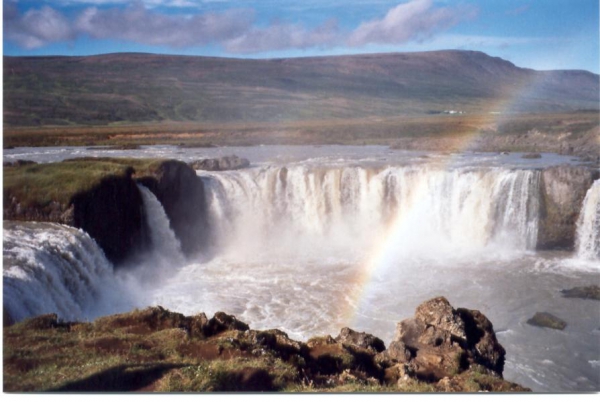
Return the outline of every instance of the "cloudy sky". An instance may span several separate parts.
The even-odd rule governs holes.
[[[5,55],[83,55],[118,52],[143,52],[252,58],[260,58],[456,49],[480,50],[509,60],[519,66],[537,69],[583,69],[599,73],[599,0],[133,0],[3,0],[3,46]]]

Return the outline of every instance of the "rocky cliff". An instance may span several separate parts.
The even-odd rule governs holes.
[[[147,177],[138,178],[138,182],[149,188],[156,196],[163,206],[170,221],[170,225],[181,243],[182,251],[187,255],[199,252],[206,243],[207,229],[206,215],[202,212],[206,209],[203,183],[194,170],[185,163],[174,160],[164,162]]]
[[[438,297],[424,303],[417,308],[415,316],[398,324],[396,336],[387,350],[383,341],[372,335],[344,328],[337,337],[323,336],[310,339],[306,342],[295,341],[279,330],[253,330],[233,316],[220,312],[210,319],[203,313],[190,317],[158,307],[100,318],[92,323],[67,323],[58,321],[56,315],[41,316],[4,328],[4,391],[119,392],[129,391],[192,392],[256,391],[316,392],[523,392],[529,390],[502,378],[505,352],[495,337],[492,324],[481,312],[467,309],[454,309],[444,297]],[[51,348],[40,348],[39,339],[52,344]]]
[[[151,162],[143,168],[128,166],[128,161],[105,159],[92,160],[86,159],[86,167],[97,164],[100,168],[92,171],[77,169],[78,165],[72,161],[60,162],[66,164],[58,174],[47,175],[45,170],[59,169],[53,164],[36,165],[33,174],[34,179],[28,178],[11,186],[4,185],[4,219],[61,223],[83,229],[97,242],[111,262],[117,266],[151,246],[145,219],[142,198],[136,183],[143,183],[155,194],[163,206],[175,233],[182,245],[182,251],[187,254],[197,252],[203,243],[203,237],[206,229],[203,214],[198,212],[204,209],[204,192],[201,180],[187,164],[173,160]],[[88,188],[77,190],[78,186],[70,186],[69,180],[87,182],[86,174],[97,174],[96,170],[100,170],[101,178]],[[36,183],[35,178],[50,176],[37,196],[23,189],[43,185]],[[107,162],[119,162],[119,171],[104,172]],[[58,188],[58,193],[48,194],[52,188]]]
[[[580,166],[563,165],[545,169],[542,173],[540,187],[540,216],[537,245],[538,249],[564,249],[571,250],[575,247],[576,225],[583,201],[588,190],[592,184],[599,176],[599,170]]]

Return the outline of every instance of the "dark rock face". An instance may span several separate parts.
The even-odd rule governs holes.
[[[381,353],[380,360],[407,365],[403,372],[414,372],[417,378],[429,381],[437,381],[469,369],[473,365],[478,364],[501,378],[505,359],[505,350],[496,339],[491,322],[480,311],[464,309],[454,309],[445,298],[439,297],[421,304],[417,309],[414,317],[398,323],[394,339],[387,350]]]
[[[230,156],[224,156],[219,158],[198,160],[190,163],[190,166],[195,170],[219,171],[230,170],[234,170],[244,168],[249,166],[250,164],[248,160],[244,158],[240,158],[234,154]]]
[[[527,321],[527,323],[533,326],[544,327],[554,329],[562,330],[567,327],[567,323],[561,319],[557,317],[552,314],[545,312],[537,312],[532,318]]]
[[[537,249],[562,249],[573,250],[575,242],[576,225],[583,201],[588,190],[598,175],[597,171],[585,167],[564,165],[546,169],[542,172],[540,194],[540,219],[538,231]]]
[[[42,359],[51,360],[64,353],[67,347],[81,347],[93,352],[91,359],[125,357],[128,364],[164,364],[166,354],[173,366],[194,368],[195,375],[207,380],[213,377],[216,368],[223,381],[208,391],[264,391],[309,384],[312,391],[329,390],[340,392],[365,391],[423,392],[530,391],[501,378],[505,350],[497,343],[491,323],[478,311],[453,308],[444,297],[438,297],[420,305],[414,317],[398,324],[396,337],[387,351],[381,340],[372,335],[344,328],[336,339],[326,336],[313,338],[305,343],[290,339],[286,333],[276,329],[260,331],[251,328],[231,315],[219,311],[209,320],[204,313],[188,316],[167,310],[159,306],[100,318],[92,323],[63,323],[53,314],[33,318],[6,328],[4,334],[12,333],[5,341],[12,341],[11,351],[18,350],[4,361],[10,372],[38,364],[37,354],[29,351],[32,346],[30,331],[56,331],[61,348],[44,348]],[[99,392],[111,390],[83,381],[80,387],[62,389]],[[215,361],[224,363],[225,371],[215,364],[210,371],[201,369]],[[145,390],[141,385],[127,390]],[[14,336],[18,329],[25,332]],[[68,387],[78,383],[68,381]]]
[[[341,330],[339,335],[334,340],[339,343],[352,345],[358,347],[370,350],[374,352],[381,352],[385,350],[385,346],[384,342],[380,339],[370,334],[362,332],[357,332],[347,327],[346,327]]]
[[[144,250],[150,243],[145,221],[142,197],[134,181],[128,176],[112,176],[106,178],[98,185],[89,191],[75,195],[71,201],[73,208],[73,216],[72,225],[87,232],[98,244],[102,248],[108,259],[116,265],[122,263],[129,257]]]
[[[561,290],[563,297],[570,298],[591,299],[596,300],[600,300],[600,286],[594,285],[589,286],[581,287],[575,287],[571,289],[567,289]]]
[[[170,160],[161,164],[151,177],[145,177],[137,180],[150,189],[161,203],[170,221],[170,225],[181,244],[182,250],[187,256],[200,251],[205,243],[207,228],[205,209],[205,199],[203,183],[194,170],[184,163],[176,160]]]

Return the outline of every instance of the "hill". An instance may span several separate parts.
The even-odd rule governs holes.
[[[452,110],[470,113],[515,112],[560,112],[599,108],[599,76],[585,71],[536,71],[517,67],[510,62],[474,51],[436,51],[430,52],[258,60],[140,54],[113,54],[83,57],[4,57],[4,126],[9,127],[60,125],[105,125],[110,123],[181,122],[223,123],[258,122],[293,122],[437,114]]]

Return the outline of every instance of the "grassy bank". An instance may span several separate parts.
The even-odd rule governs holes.
[[[570,139],[578,139],[600,125],[598,111],[581,112],[494,115],[490,114],[402,116],[396,117],[316,120],[279,122],[215,123],[173,122],[138,124],[126,124],[99,126],[68,126],[22,127],[18,128],[4,127],[4,147],[43,146],[89,146],[96,145],[129,146],[161,144],[170,144],[186,146],[285,144],[307,145],[312,144],[340,144],[357,145],[372,144],[391,145],[401,140],[443,139],[485,135],[500,137],[525,135],[533,131],[544,133],[556,141],[568,134]]]
[[[58,391],[63,392],[124,392],[128,391],[163,392],[248,392],[271,391],[296,392],[427,392],[528,391],[518,385],[507,382],[476,365],[441,381],[408,377],[398,380],[395,362],[379,360],[374,350],[339,342],[328,336],[310,339],[305,343],[289,339],[285,333],[276,330],[256,331],[224,313],[218,313],[209,320],[203,313],[189,317],[156,307],[101,318],[89,323],[66,323],[58,321],[55,315],[40,316],[4,328],[4,392]]]
[[[138,176],[149,175],[163,160],[155,159],[113,158],[81,158],[61,162],[44,164],[31,164],[20,166],[4,166],[3,184],[5,201],[7,197],[16,197],[23,207],[43,207],[52,202],[56,202],[67,205],[74,195],[87,191],[96,186],[104,178],[111,175],[122,176],[127,174],[128,168],[132,167]]]

